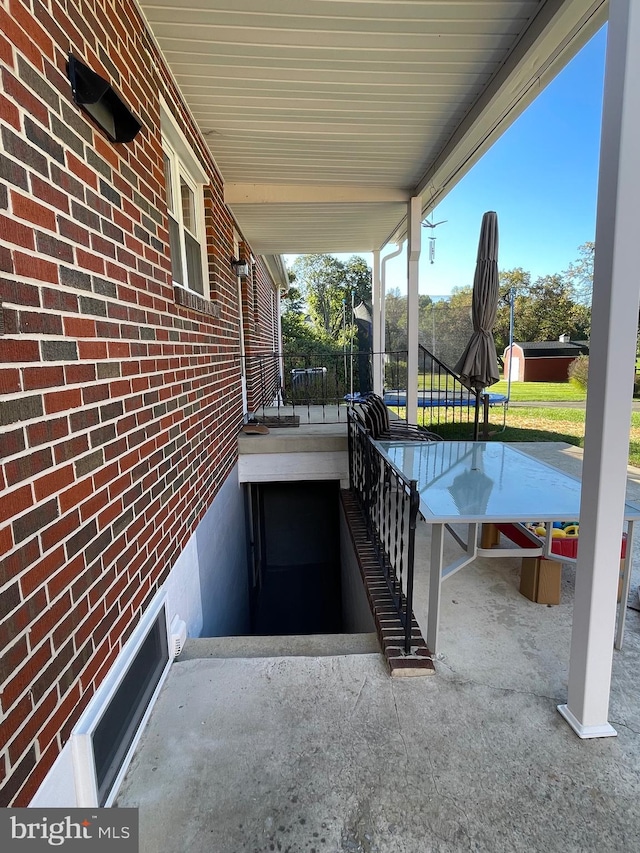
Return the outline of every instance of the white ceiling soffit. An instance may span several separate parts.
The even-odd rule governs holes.
[[[421,194],[425,213],[448,192],[607,18],[607,0],[345,0],[139,0],[142,9],[225,180],[225,199],[256,254],[369,251],[405,237],[406,199]]]

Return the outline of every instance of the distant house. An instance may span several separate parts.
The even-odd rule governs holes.
[[[589,342],[569,340],[567,336],[563,336],[557,341],[533,342],[514,342],[512,346],[505,349],[503,357],[505,377],[510,375],[512,381],[567,381],[569,364],[581,354],[589,355]]]

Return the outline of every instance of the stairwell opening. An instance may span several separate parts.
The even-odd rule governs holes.
[[[345,577],[345,568],[341,561],[341,520],[339,483],[335,481],[253,483],[249,488],[250,593],[251,633],[257,636],[358,633],[374,629],[368,610],[363,618],[354,618],[351,602],[353,597],[351,580]]]

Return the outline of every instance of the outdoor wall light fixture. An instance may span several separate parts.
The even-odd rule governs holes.
[[[132,141],[143,126],[137,119],[108,82],[71,54],[68,59],[67,70],[75,103],[102,129],[113,142],[124,143]]]
[[[248,277],[249,273],[249,262],[234,258],[231,258],[231,265],[234,270],[236,276],[243,278]]]

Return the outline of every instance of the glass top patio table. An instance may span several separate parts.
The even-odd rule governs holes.
[[[416,481],[420,497],[420,510],[426,521],[437,523],[508,521],[561,521],[579,520],[581,481],[504,443],[444,441],[423,442],[378,441],[374,442],[386,458],[408,478]],[[640,518],[640,508],[628,501],[625,505],[625,519]]]

